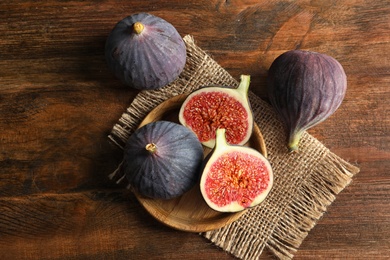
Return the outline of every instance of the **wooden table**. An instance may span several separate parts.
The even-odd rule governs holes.
[[[349,87],[344,103],[332,117],[309,131],[336,154],[360,167],[361,171],[340,195],[304,241],[296,255],[297,259],[314,258],[369,259],[390,257],[390,140],[389,136],[390,62],[390,1],[208,1],[204,0],[174,1],[112,1],[30,1],[14,0],[0,2],[0,259],[229,259],[233,258],[197,234],[175,231],[158,223],[146,213],[130,192],[108,180],[107,175],[113,171],[121,159],[121,151],[108,142],[107,134],[137,93],[121,84],[108,69],[104,57],[104,45],[106,37],[116,22],[128,15],[142,11],[149,12],[170,21],[182,35],[191,34],[197,43],[236,78],[244,72],[252,76],[252,90],[265,99],[266,73],[273,59],[284,51],[299,48],[327,53],[340,61],[348,74]],[[264,258],[272,257],[265,251]]]

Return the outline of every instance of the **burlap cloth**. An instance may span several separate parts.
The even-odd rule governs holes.
[[[335,200],[337,194],[343,190],[351,181],[353,176],[359,169],[340,158],[331,152],[321,143],[309,134],[305,133],[300,141],[299,153],[287,153],[285,132],[283,126],[271,107],[264,101],[250,91],[249,96],[255,119],[261,130],[266,144],[269,160],[273,168],[275,177],[273,189],[268,197],[260,206],[250,209],[238,220],[229,225],[217,230],[202,233],[202,235],[224,250],[241,259],[257,259],[266,247],[278,258],[292,258],[304,239],[326,211],[327,207]],[[237,86],[238,82],[230,75],[205,52],[196,45],[192,37],[188,35],[184,37],[187,48],[187,63],[185,69],[176,81],[159,90],[140,92],[113,128],[109,136],[110,140],[122,148],[127,139],[150,110],[165,100],[179,94],[190,92],[202,86],[213,84]]]

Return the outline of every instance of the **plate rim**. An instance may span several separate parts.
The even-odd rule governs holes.
[[[142,206],[150,215],[163,224],[177,230],[189,232],[205,232],[223,227],[239,219],[242,215],[246,213],[248,209],[237,212],[228,213],[224,212],[217,212],[210,208],[210,210],[220,214],[223,217],[218,220],[223,220],[214,225],[208,222],[199,222],[195,225],[187,225],[183,222],[166,221],[172,215],[168,214],[157,214],[153,202],[158,200],[143,196],[134,191],[133,192],[137,199]],[[142,119],[137,128],[137,129],[145,125],[154,121],[160,121],[154,118],[156,114],[162,117],[169,112],[179,108],[186,98],[191,93],[186,93],[180,94],[167,99],[159,104],[154,108]],[[260,148],[258,151],[263,154],[264,157],[267,158],[267,152],[263,136],[259,128],[254,119],[253,133],[257,134],[260,141],[259,144]],[[199,180],[198,183],[189,191],[174,200],[179,200],[186,194],[199,186]],[[169,110],[165,110],[161,113],[161,109],[165,107],[170,103]]]

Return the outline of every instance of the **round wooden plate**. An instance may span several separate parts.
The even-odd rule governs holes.
[[[191,232],[203,232],[220,228],[238,219],[245,211],[234,213],[223,213],[215,211],[208,206],[201,195],[199,185],[195,185],[192,189],[178,198],[167,200],[151,199],[135,193],[137,198],[144,208],[155,218],[166,225],[179,230]],[[154,121],[165,120],[179,123],[178,118],[179,110],[187,95],[183,94],[169,99],[159,105],[148,114],[141,123],[139,127]],[[251,147],[259,151],[266,157],[267,155],[264,141],[260,131],[259,127],[255,124],[252,136],[246,145]],[[204,146],[204,157],[212,150]]]

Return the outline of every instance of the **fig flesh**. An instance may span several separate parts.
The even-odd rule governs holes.
[[[108,36],[105,47],[105,56],[108,65],[118,78],[122,80],[127,85],[136,89],[145,90],[158,89],[172,82],[177,78],[184,68],[186,61],[186,47],[182,38],[173,25],[163,19],[153,15],[145,13],[140,13],[129,16],[118,22]]]
[[[241,145],[246,143],[249,139],[253,130],[253,117],[248,97],[248,92],[250,81],[250,76],[246,75],[242,75],[238,88],[234,88],[217,86],[210,86],[201,88],[191,93],[182,104],[179,113],[179,122],[193,131],[197,136],[203,145],[212,149],[215,144],[215,134],[217,129],[222,128],[226,129],[226,138],[229,143]]]
[[[270,164],[264,156],[256,150],[250,147],[235,145],[230,145],[226,142],[225,133],[225,129],[218,129],[216,132],[216,145],[205,163],[201,178],[200,187],[202,195],[207,204],[213,209],[220,212],[238,212],[250,207],[254,207],[263,201],[269,193],[273,184],[273,172]]]
[[[342,103],[347,89],[347,78],[342,66],[337,60],[330,56],[320,53],[301,50],[291,50],[282,54],[274,60],[269,70],[267,88],[269,98],[272,105],[280,116],[288,131],[287,133],[288,137],[287,146],[291,152],[298,149],[301,136],[304,131],[322,122],[334,113]]]
[[[127,141],[124,151],[123,167],[125,175],[131,186],[135,191],[144,196],[157,199],[169,199],[177,197],[183,194],[194,186],[198,181],[203,159],[203,147],[193,132],[179,124],[167,121],[157,121],[145,125],[134,132]]]

